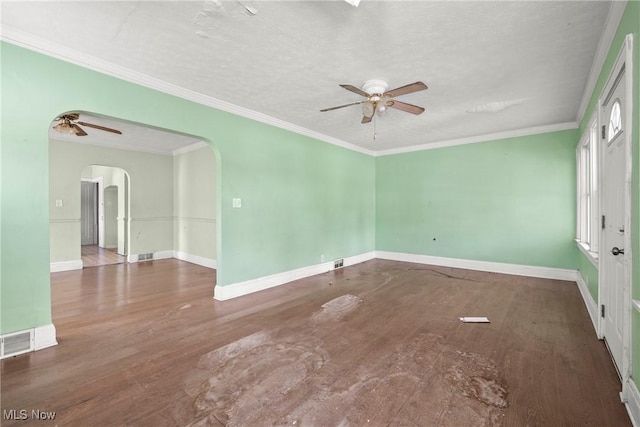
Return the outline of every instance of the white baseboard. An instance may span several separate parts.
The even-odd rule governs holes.
[[[73,260],[69,261],[51,262],[50,265],[50,272],[58,272],[74,270],[80,270],[83,268],[83,264],[82,260]]]
[[[174,251],[174,258],[188,262],[198,265],[213,269],[217,268],[216,260],[194,255],[179,251]]]
[[[186,253],[180,251],[170,250],[163,251],[153,252],[153,258],[148,261],[154,260],[167,259],[174,258],[189,262],[206,267],[216,269],[216,260],[206,258]],[[140,260],[139,257],[140,254],[130,254],[128,257],[128,262],[130,263],[143,262],[148,260]]]
[[[168,250],[166,251],[162,251],[154,252],[153,254],[153,258],[154,260],[175,258],[174,257],[174,251],[172,250]]]
[[[634,427],[640,427],[640,393],[632,378],[628,378],[625,390],[625,405],[629,414],[632,423]]]
[[[571,281],[575,282],[577,279],[577,270],[535,266],[512,264],[493,262],[440,257],[425,255],[380,251],[375,251],[375,258],[433,265],[498,273],[542,278]]]
[[[449,258],[381,251],[375,251],[344,259],[344,266],[352,265],[376,258],[442,266],[524,276],[577,282],[578,274],[576,270],[502,263]],[[298,269],[224,286],[216,286],[214,290],[214,300],[226,300],[284,284],[296,280],[327,272],[333,269],[333,262],[328,262]]]
[[[259,278],[224,286],[215,286],[214,291],[214,299],[222,301],[238,297],[277,286],[296,280],[324,273],[333,269],[333,261],[306,267],[262,277]],[[374,259],[376,252],[370,252],[345,258],[344,259],[344,267]]]
[[[5,347],[0,354],[0,358],[4,359],[39,350],[57,345],[56,334],[56,330],[54,324],[50,324],[42,326],[36,327],[24,330],[17,331],[2,335],[1,338],[5,340],[15,336],[27,337],[29,341],[21,343],[21,349],[13,349],[9,353],[5,353]]]
[[[583,300],[587,309],[597,336],[598,333],[598,310],[597,305],[588,289],[587,283],[584,280],[581,274],[578,272],[576,281]]]
[[[35,351],[54,346],[58,344],[56,337],[56,330],[54,324],[50,324],[34,328],[34,349]]]
[[[139,258],[140,254],[129,254],[127,257],[127,261],[130,263],[134,263],[139,262],[156,260],[163,259],[167,259],[174,258],[174,251],[172,250],[153,252],[153,258],[148,260],[140,260]]]
[[[359,255],[357,255],[350,257],[344,259],[344,266],[350,266],[354,265],[374,259],[375,259],[375,251],[371,251],[371,252],[364,253]],[[333,264],[332,260],[329,264]]]

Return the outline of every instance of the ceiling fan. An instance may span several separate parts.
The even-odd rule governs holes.
[[[53,122],[60,122],[53,127],[53,129],[61,133],[68,134],[73,134],[77,136],[84,136],[88,135],[80,126],[80,125],[97,129],[104,131],[118,134],[122,134],[122,132],[118,130],[102,126],[81,121],[78,121],[79,117],[79,113],[70,113],[57,117]]]
[[[387,107],[393,108],[413,114],[418,115],[424,112],[424,108],[414,105],[395,100],[395,97],[427,89],[427,85],[420,81],[390,90],[388,90],[388,83],[383,80],[376,79],[369,80],[363,84],[362,89],[348,84],[340,84],[343,88],[367,98],[367,99],[347,104],[320,110],[322,112],[334,110],[354,105],[362,104],[363,116],[361,123],[365,124],[370,122],[375,114],[381,115],[386,111]]]

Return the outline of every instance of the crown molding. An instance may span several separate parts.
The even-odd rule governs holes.
[[[430,143],[394,149],[382,150],[375,152],[374,155],[376,157],[434,149],[482,142],[540,134],[565,130],[578,129],[578,123],[574,122],[566,122],[557,124],[526,128],[512,131],[508,131],[449,140]]]
[[[576,118],[576,122],[580,124],[584,117],[587,107],[592,96],[598,79],[600,75],[613,40],[627,5],[627,0],[617,0],[611,2],[606,22],[594,56],[588,79],[578,111]]]
[[[123,80],[223,111],[312,138],[351,150],[372,156],[374,152],[356,145],[265,114],[218,99],[150,76],[78,51],[69,47],[30,34],[7,25],[3,25],[0,35],[0,40],[58,59]]]
[[[36,52],[123,80],[207,106],[325,142],[374,157],[434,149],[507,138],[531,135],[577,128],[580,121],[555,124],[496,133],[428,143],[406,147],[374,151],[285,121],[277,118],[172,84],[167,82],[96,57],[82,53],[67,46],[52,42],[6,25],[4,25],[0,34],[0,39]],[[626,0],[612,3],[606,28],[613,27],[612,35],[614,34],[625,7],[616,6],[617,2],[626,4]],[[155,154],[172,155],[180,154],[180,148],[172,153],[148,151]],[[127,149],[126,147],[110,147],[114,148]],[[604,33],[600,45],[605,39]]]

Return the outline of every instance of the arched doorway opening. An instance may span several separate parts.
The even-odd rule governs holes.
[[[119,214],[115,224],[107,218],[98,223],[95,247],[112,250],[115,229],[119,237],[115,252],[130,262],[167,258],[175,258],[211,268],[217,269],[218,199],[218,153],[211,145],[199,137],[87,112],[65,113],[53,120],[49,132],[50,202],[50,251],[52,272],[83,268],[81,256],[81,182],[79,178],[98,186],[97,194],[105,199],[95,207],[99,218],[104,215],[108,200],[117,196],[117,211],[126,208],[126,214]],[[121,170],[127,185],[119,185],[106,179],[107,173],[98,169],[108,167]],[[56,128],[66,115],[72,130],[75,122],[83,126],[81,134],[68,131],[66,125]],[[102,128],[117,129],[119,133],[103,131]]]
[[[97,165],[89,165],[82,170],[81,177],[81,215],[80,220],[81,234],[81,254],[83,267],[88,267],[124,263],[129,250],[130,190],[130,176],[124,169],[117,167]]]

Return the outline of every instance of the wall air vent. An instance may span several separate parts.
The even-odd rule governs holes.
[[[344,259],[340,258],[342,259],[338,259],[334,260],[334,269],[342,268],[344,265]]]
[[[34,347],[33,334],[33,330],[26,331],[5,335],[0,338],[0,358],[4,358],[13,356],[28,352],[33,351]]]
[[[146,253],[144,254],[139,254],[138,257],[138,261],[142,261],[153,260],[153,253]]]

